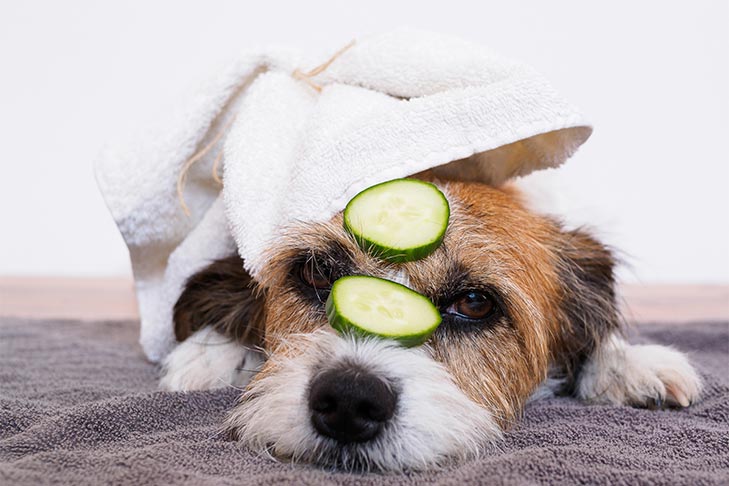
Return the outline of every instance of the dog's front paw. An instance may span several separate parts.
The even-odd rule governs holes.
[[[618,338],[613,338],[594,356],[585,364],[578,383],[577,392],[580,398],[588,401],[600,403],[623,404],[639,407],[654,408],[677,407],[687,407],[698,399],[702,386],[700,377],[683,353],[665,346],[655,345],[631,345]]]
[[[264,360],[261,354],[217,333],[211,328],[204,328],[177,346],[163,361],[161,377],[159,383],[160,389],[167,391],[182,391],[207,390],[231,386],[238,388],[245,387]]]

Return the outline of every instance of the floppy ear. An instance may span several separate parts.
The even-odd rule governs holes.
[[[582,228],[576,230],[562,232],[557,252],[558,260],[558,269],[562,290],[562,297],[560,306],[561,320],[561,329],[560,342],[554,354],[555,361],[559,364],[567,379],[563,392],[572,393],[575,381],[578,376],[585,361],[599,346],[601,342],[613,333],[620,330],[622,321],[616,300],[616,295],[614,269],[617,262],[611,251]]]
[[[264,307],[265,297],[243,266],[243,261],[239,256],[235,255],[214,262],[188,279],[184,290],[175,305],[173,319],[177,341],[182,341],[201,328],[208,326],[215,328],[219,332],[242,343],[257,345],[263,340]]]

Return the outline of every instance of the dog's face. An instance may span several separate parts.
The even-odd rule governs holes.
[[[226,422],[233,435],[255,447],[281,457],[348,467],[372,467],[382,469],[420,468],[476,453],[483,444],[495,442],[549,372],[558,369],[569,387],[569,378],[601,337],[617,326],[612,287],[612,257],[600,244],[582,232],[563,232],[555,221],[526,210],[515,191],[474,184],[453,182],[439,185],[451,204],[451,220],[443,243],[430,257],[403,264],[390,264],[366,254],[343,228],[341,213],[328,222],[291,229],[269,255],[269,261],[258,278],[259,293],[249,301],[260,307],[248,320],[255,320],[255,335],[269,357]],[[336,335],[326,322],[325,305],[331,283],[344,275],[370,275],[398,281],[430,298],[442,312],[442,323],[424,346],[408,349],[381,339]]]

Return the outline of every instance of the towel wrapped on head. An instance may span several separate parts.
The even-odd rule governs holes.
[[[561,165],[589,136],[592,130],[578,111],[558,95],[542,76],[526,65],[503,58],[488,49],[456,38],[412,30],[400,30],[358,41],[314,71],[302,74],[301,68],[318,64],[293,51],[275,50],[252,52],[241,57],[156,129],[147,130],[143,139],[106,150],[96,164],[96,176],[107,204],[129,248],[141,317],[141,344],[150,361],[160,361],[175,345],[171,312],[187,278],[213,260],[238,251],[254,279],[263,264],[263,253],[290,223],[324,221],[344,208],[349,199],[367,186],[431,169],[439,176],[497,184],[535,170]],[[223,169],[222,185],[217,177],[218,165]]]

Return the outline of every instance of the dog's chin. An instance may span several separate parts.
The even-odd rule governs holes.
[[[491,413],[468,398],[453,382],[446,370],[429,356],[428,348],[408,349],[382,340],[338,336],[329,332],[319,331],[308,335],[293,336],[276,351],[263,370],[254,380],[226,420],[226,426],[230,434],[255,450],[262,451],[278,459],[305,462],[351,470],[370,470],[393,471],[428,469],[476,456],[497,443],[502,433]],[[375,437],[368,441],[343,443],[320,434],[313,425],[308,398],[312,378],[323,371],[351,366],[374,376],[398,390],[398,399],[394,414]]]

